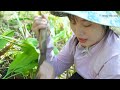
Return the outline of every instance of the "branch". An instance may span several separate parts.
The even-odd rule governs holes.
[[[10,43],[9,45],[4,48],[0,51],[0,56],[4,55],[4,54],[14,45]]]

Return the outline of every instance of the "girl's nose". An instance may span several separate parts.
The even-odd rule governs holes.
[[[77,33],[78,34],[80,35],[78,36],[83,36],[85,34],[82,30],[78,30]]]
[[[79,33],[81,36],[85,34],[82,32]]]

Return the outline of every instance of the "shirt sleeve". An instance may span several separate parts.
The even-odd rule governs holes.
[[[113,57],[107,62],[106,62],[102,69],[100,71],[96,78],[97,79],[120,79],[120,55],[118,55]]]
[[[71,43],[71,45],[74,40],[73,36],[70,38],[66,44],[59,53],[59,54],[55,56],[53,51],[54,45],[53,47],[53,42],[50,36],[49,35],[47,42],[47,49],[46,58],[49,63],[54,67],[55,72],[55,76],[57,76],[61,74],[66,70],[70,68],[70,66],[72,66],[74,61],[74,57],[72,53],[71,52],[72,49],[71,48],[70,42]]]

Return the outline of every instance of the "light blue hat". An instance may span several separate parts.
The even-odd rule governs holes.
[[[80,17],[89,21],[103,25],[109,26],[120,27],[120,18],[116,12],[114,11],[51,11],[51,14],[62,17],[64,16],[68,16],[66,15],[70,14]]]

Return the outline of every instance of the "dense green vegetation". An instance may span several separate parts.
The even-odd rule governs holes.
[[[37,38],[36,40],[35,35],[31,30],[31,24],[32,26],[34,16],[38,15],[38,12],[33,11],[24,12],[26,11],[15,11],[9,12],[5,11],[1,11],[0,14],[0,25],[1,23],[0,32],[0,74],[2,79],[7,79],[11,78],[18,79],[22,78],[27,79],[33,79],[36,73],[38,58],[39,54],[39,50],[37,49],[38,43]],[[42,14],[46,14],[50,17],[48,17],[50,23],[51,33],[52,38],[54,42],[54,53],[57,55],[59,51],[63,46],[72,34],[69,27],[69,23],[68,18],[64,17],[64,18],[55,17],[48,12],[41,11]],[[64,74],[59,77],[60,78],[66,78],[66,71]]]

